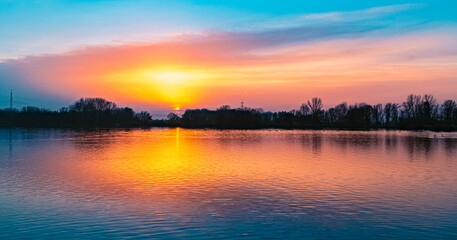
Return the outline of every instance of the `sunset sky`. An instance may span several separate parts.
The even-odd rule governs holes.
[[[225,104],[238,107],[242,98],[249,107],[260,107],[272,111],[297,109],[300,104],[316,96],[321,97],[326,108],[344,101],[349,103],[364,102],[371,104],[403,101],[408,93],[433,94],[441,102],[447,98],[457,99],[457,0],[419,0],[415,1],[389,0],[254,1],[168,1],[18,1],[0,0],[0,108],[8,107],[10,88],[15,92],[15,107],[32,105],[54,109],[69,105],[81,97],[102,97],[115,102],[119,105],[152,112],[156,116],[162,116],[176,108],[206,108],[213,109]]]

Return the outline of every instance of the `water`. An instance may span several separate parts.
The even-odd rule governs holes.
[[[371,132],[260,130],[251,131],[170,129],[93,131],[0,129],[0,239],[120,238],[207,239],[221,238],[232,239],[457,239],[457,133],[438,133],[422,132],[376,131]]]

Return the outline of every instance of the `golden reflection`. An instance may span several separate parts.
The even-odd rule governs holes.
[[[77,160],[61,162],[64,168],[61,174],[78,180],[74,182],[89,182],[94,191],[134,191],[136,196],[147,196],[153,194],[178,194],[187,195],[196,189],[221,189],[235,185],[244,186],[261,183],[264,187],[277,184],[278,178],[285,187],[295,189],[306,188],[309,194],[325,191],[338,191],[341,187],[363,191],[368,196],[375,196],[389,192],[400,191],[406,182],[421,181],[413,177],[405,177],[407,172],[421,172],[426,175],[427,167],[408,160],[408,149],[402,148],[392,152],[393,147],[384,141],[388,137],[369,133],[351,134],[342,133],[302,131],[293,132],[249,131],[243,132],[231,131],[230,139],[221,135],[221,131],[180,129],[169,129],[139,130],[114,133],[110,136],[103,136],[114,140],[101,147],[90,148],[84,145],[85,156],[81,160],[80,155],[74,155]],[[436,159],[446,160],[445,151],[434,151],[430,153]],[[432,186],[426,182],[419,186],[425,191]],[[372,187],[380,184],[390,187],[383,189],[377,188],[374,192]],[[370,139],[371,145],[362,145],[361,139]],[[341,192],[341,198],[350,197],[346,192]],[[410,138],[399,135],[399,139],[409,140]],[[443,163],[437,160],[434,164],[439,167]],[[96,147],[104,142],[92,142]],[[427,158],[419,154],[417,160]],[[386,176],[384,171],[390,171],[390,176]],[[262,141],[256,142],[260,137]]]
[[[93,152],[87,150],[88,146],[84,146],[86,153],[92,156],[84,161],[72,161],[62,173],[72,179],[80,179],[76,182],[89,182],[92,187],[84,186],[94,191],[133,191],[139,195],[149,195],[151,191],[164,193],[189,186],[202,184],[205,178],[201,176],[206,168],[202,164],[202,158],[199,143],[186,138],[182,139],[180,128],[175,129],[165,129],[146,131],[135,131],[117,132],[116,136],[123,140],[119,142],[109,142],[103,147],[94,148]],[[97,145],[101,143],[91,143]]]
[[[176,146],[178,150],[179,148],[179,127],[177,127],[176,130]]]

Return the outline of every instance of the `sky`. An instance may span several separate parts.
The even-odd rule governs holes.
[[[345,101],[350,104],[364,102],[371,104],[403,101],[408,94],[432,94],[440,100],[457,99],[457,0],[382,1],[378,0],[265,1],[193,1],[189,0],[153,1],[22,1],[0,0],[0,108],[9,107],[9,91],[13,88],[15,108],[31,105],[54,109],[69,105],[81,97],[102,97],[138,111],[145,110],[152,112],[154,116],[162,116],[171,111],[180,112],[192,108],[205,108],[214,109],[222,105],[238,107],[242,99],[247,106],[273,111],[298,109],[300,105],[313,97],[321,97],[326,108]]]

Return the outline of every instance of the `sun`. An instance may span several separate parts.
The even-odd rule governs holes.
[[[202,90],[206,85],[211,76],[203,71],[191,70],[191,69],[175,67],[143,67],[145,68],[131,69],[112,73],[106,76],[106,81],[111,83],[115,82],[119,88],[119,92],[127,97],[137,98],[142,101],[153,104],[158,104],[168,108],[173,111],[181,111],[184,106],[189,106],[199,99],[200,94]]]

